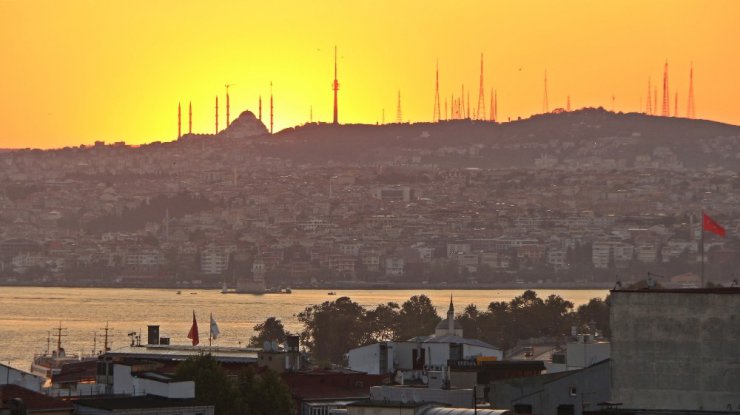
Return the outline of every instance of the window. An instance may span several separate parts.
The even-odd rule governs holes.
[[[577,389],[576,385],[571,385],[569,388],[569,395],[575,397],[573,396],[577,396]]]

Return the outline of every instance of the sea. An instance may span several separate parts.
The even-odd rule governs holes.
[[[447,312],[451,294],[456,312],[462,312],[467,305],[474,304],[480,309],[485,309],[491,301],[508,301],[521,294],[524,289],[478,290],[324,290],[295,289],[289,294],[223,294],[220,290],[170,289],[80,288],[58,287],[0,287],[0,362],[24,370],[29,370],[34,355],[55,349],[57,328],[62,327],[62,344],[66,352],[87,356],[96,354],[103,349],[104,329],[108,327],[109,348],[114,349],[130,345],[134,335],[141,335],[142,343],[146,343],[147,325],[160,325],[160,337],[169,337],[172,344],[189,344],[188,334],[195,314],[202,344],[207,344],[210,316],[217,322],[221,335],[213,341],[213,345],[230,346],[246,346],[254,332],[253,327],[271,316],[280,319],[288,331],[298,333],[303,329],[296,316],[307,307],[346,296],[367,308],[391,301],[401,304],[414,295],[427,294],[441,316]],[[605,298],[609,290],[557,290],[539,289],[537,293],[542,299],[553,293],[578,305],[585,304],[592,298]]]

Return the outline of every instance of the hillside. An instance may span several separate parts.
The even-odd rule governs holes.
[[[430,123],[374,125],[351,125],[311,124],[284,130],[272,136],[261,135],[251,138],[264,155],[287,158],[300,162],[373,162],[400,159],[418,156],[423,163],[477,167],[520,167],[533,166],[536,159],[556,159],[558,163],[590,164],[598,159],[616,167],[630,167],[636,163],[676,163],[688,168],[704,168],[715,165],[736,170],[740,163],[740,127],[710,121],[650,116],[634,113],[613,113],[600,109],[586,109],[567,113],[538,115],[528,119],[498,124],[483,121],[461,120]]]

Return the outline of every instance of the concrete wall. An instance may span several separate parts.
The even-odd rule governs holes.
[[[740,290],[727,289],[723,290],[684,292],[651,290],[635,291],[615,291],[611,296],[611,311],[613,378],[612,400],[623,403],[623,408],[650,409],[740,411]]]
[[[584,409],[592,411],[599,411],[598,402],[610,401],[610,386],[611,370],[609,360],[583,369],[524,378],[508,379],[491,383],[489,395],[489,401],[494,408],[501,408],[514,409],[515,405],[530,405],[534,414],[557,414],[561,405],[572,405],[575,415],[581,415]]]
[[[25,372],[3,364],[0,364],[0,384],[14,384],[36,392],[40,392],[44,379],[31,373]]]
[[[382,372],[380,367],[380,343],[377,343],[353,349],[348,352],[348,365],[350,369],[363,372],[374,375],[382,374],[387,372]],[[389,364],[392,364],[392,348],[389,352]]]

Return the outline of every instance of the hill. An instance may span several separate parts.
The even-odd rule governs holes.
[[[587,167],[595,163],[609,167],[630,167],[642,164],[646,167],[682,166],[688,168],[721,167],[735,169],[740,165],[740,127],[711,121],[651,116],[635,113],[614,113],[599,109],[585,109],[577,111],[534,116],[528,119],[504,123],[468,120],[459,120],[430,123],[376,125],[338,125],[314,123],[284,130],[274,135],[260,135],[249,138],[264,155],[292,159],[298,162],[385,162],[389,160],[417,160],[421,163],[451,166],[484,167],[519,167],[556,165],[566,163]]]

